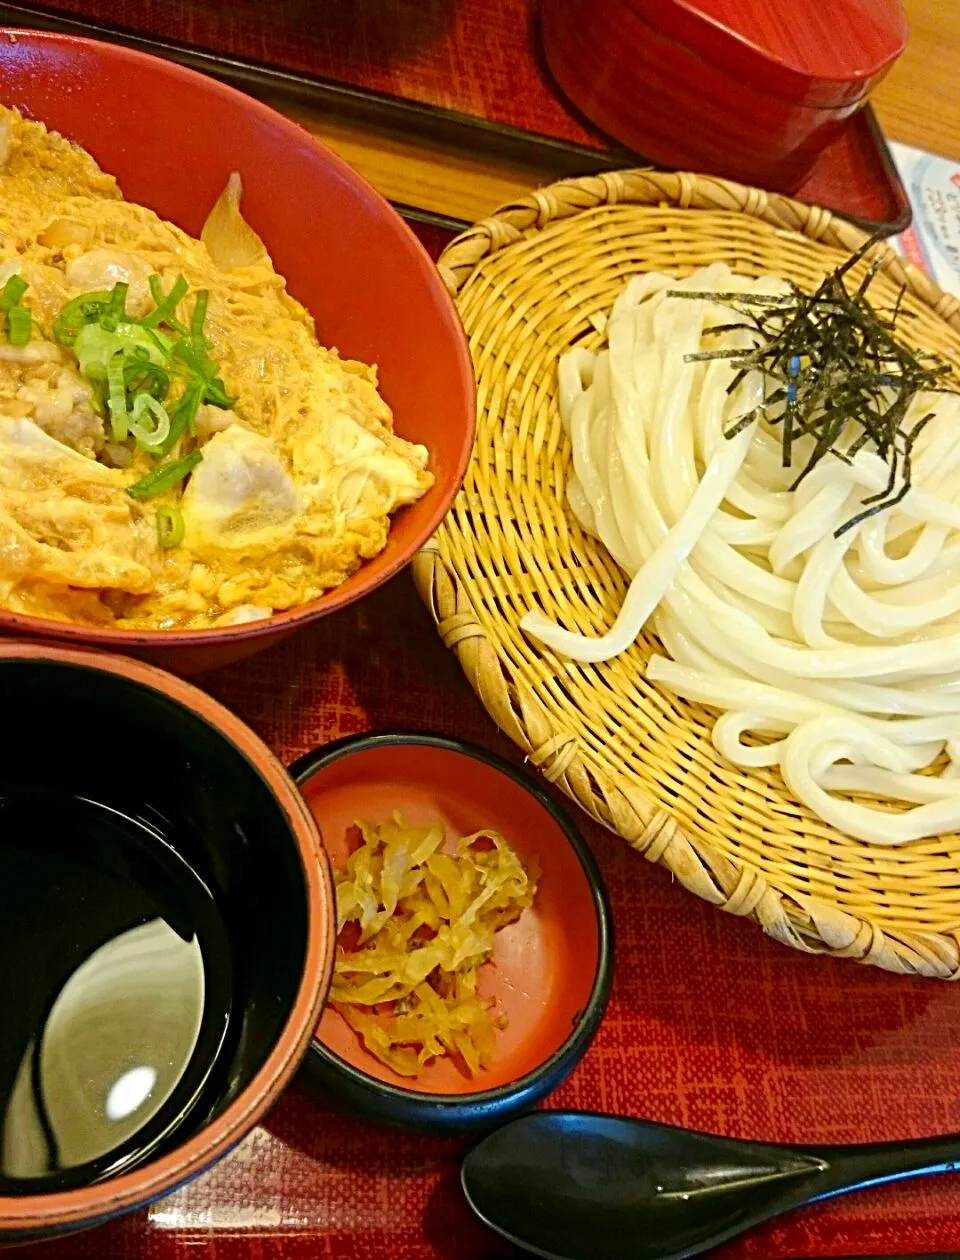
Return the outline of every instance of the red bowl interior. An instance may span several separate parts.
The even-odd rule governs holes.
[[[322,767],[299,786],[317,821],[334,868],[344,863],[349,851],[348,834],[358,817],[378,821],[397,811],[412,825],[426,825],[440,817],[451,848],[461,836],[486,827],[500,831],[525,862],[536,856],[543,871],[533,906],[515,923],[497,932],[493,960],[481,969],[480,992],[495,998],[498,1012],[507,1016],[508,1026],[498,1034],[494,1064],[472,1080],[450,1059],[434,1060],[417,1079],[398,1076],[368,1052],[340,1015],[328,1006],[318,1028],[318,1039],[339,1057],[370,1076],[394,1086],[434,1094],[469,1094],[509,1084],[539,1067],[563,1046],[591,995],[598,967],[599,940],[593,891],[578,856],[556,819],[524,786],[491,765],[465,753],[425,744],[381,744],[349,753]]]
[[[133,632],[72,626],[0,612],[0,627],[120,648],[228,643],[276,637],[276,632],[332,611],[373,589],[402,567],[437,527],[460,485],[472,447],[475,397],[472,367],[458,316],[426,252],[399,216],[355,171],[296,124],[252,98],[183,67],[121,47],[58,34],[0,31],[0,100],[86,147],[105,170],[116,176],[127,199],[149,206],[195,236],[232,170],[240,172],[244,185],[243,212],[263,239],[291,291],[314,315],[320,342],[379,366],[382,393],[394,412],[396,432],[428,447],[436,484],[421,501],[396,515],[386,549],[320,600],[262,622],[220,630]]]

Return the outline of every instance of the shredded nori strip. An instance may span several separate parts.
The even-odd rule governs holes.
[[[760,406],[737,418],[724,432],[729,439],[758,417],[780,428],[783,467],[791,467],[795,440],[806,435],[814,438],[813,452],[792,485],[794,490],[823,457],[830,453],[848,464],[857,452],[869,446],[888,464],[889,476],[884,489],[864,500],[864,510],[836,529],[836,538],[864,520],[901,502],[911,488],[911,457],[914,441],[932,416],[927,413],[908,430],[903,425],[917,393],[960,393],[960,386],[951,363],[939,354],[913,351],[895,335],[905,290],[901,287],[892,310],[883,313],[869,301],[868,292],[882,262],[875,258],[852,293],[844,277],[884,237],[873,235],[810,294],[791,282],[789,294],[769,295],[671,290],[669,296],[714,301],[734,310],[739,320],[705,330],[705,335],[744,329],[757,334],[757,344],[750,348],[702,351],[684,356],[687,362],[728,359],[737,369],[727,391],[732,394],[750,371],[762,372],[765,398]],[[862,429],[844,451],[838,444],[853,421]]]

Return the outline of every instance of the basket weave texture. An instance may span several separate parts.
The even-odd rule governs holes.
[[[462,490],[439,532],[414,560],[414,576],[421,595],[488,712],[545,775],[650,861],[664,865],[688,890],[729,912],[752,919],[777,940],[801,950],[824,952],[898,971],[948,979],[960,978],[960,835],[949,835],[897,849],[872,847],[826,826],[791,798],[776,770],[744,771],[725,762],[710,743],[713,716],[699,706],[659,691],[643,677],[655,638],[646,635],[626,653],[606,663],[585,666],[556,656],[519,632],[518,620],[532,606],[587,634],[601,634],[612,624],[627,581],[601,544],[584,533],[565,504],[571,454],[557,407],[557,358],[576,341],[592,349],[601,339],[590,319],[606,313],[631,274],[656,269],[682,276],[717,259],[748,275],[774,271],[811,288],[865,239],[861,230],[821,209],[714,178],[636,170],[558,182],[504,208],[452,241],[437,264],[467,328],[478,384],[478,431],[474,455]],[[960,303],[884,247],[885,260],[873,294],[893,300],[904,285],[911,340],[960,362]]]

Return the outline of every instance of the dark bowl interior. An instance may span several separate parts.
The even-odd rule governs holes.
[[[308,901],[302,863],[285,814],[254,764],[215,727],[162,693],[118,675],[51,661],[0,661],[0,689],[8,715],[15,715],[0,767],[0,1196],[63,1190],[125,1172],[178,1146],[221,1114],[264,1064],[279,1038],[298,994],[307,946]],[[69,1095],[83,1089],[89,1054],[101,1069],[111,1041],[119,1047],[133,1014],[149,1017],[165,957],[180,958],[194,930],[203,948],[204,976],[197,1001],[204,1012],[188,1069],[171,1083],[161,1108],[130,1139],[103,1152],[103,1123],[79,1118]],[[136,929],[163,921],[168,927],[167,953],[144,963]],[[90,961],[119,939],[136,944],[98,978]],[[67,1084],[43,1090],[41,1045]],[[31,1060],[34,1088],[27,1100],[18,1083]],[[128,1086],[145,1067],[131,1060]],[[144,1053],[160,1055],[143,1034]]]

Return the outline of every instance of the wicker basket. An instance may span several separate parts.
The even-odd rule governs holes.
[[[599,634],[611,625],[626,588],[625,578],[601,545],[584,533],[564,504],[570,454],[556,405],[556,358],[575,341],[599,342],[590,317],[607,311],[630,274],[655,268],[681,275],[717,259],[749,274],[773,270],[811,287],[863,240],[863,232],[823,210],[717,179],[641,170],[559,182],[505,208],[457,238],[440,257],[439,269],[456,300],[470,340],[478,382],[478,436],[464,487],[439,532],[414,561],[419,591],[487,710],[544,774],[651,861],[661,863],[690,891],[733,914],[750,917],[783,944],[871,963],[889,970],[951,979],[960,976],[960,836],[952,835],[895,849],[877,848],[846,837],[812,816],[789,796],[776,770],[747,773],[725,762],[711,745],[709,713],[652,687],[643,677],[652,637],[603,665],[582,665],[554,656],[518,631],[521,614],[534,605],[586,633]],[[960,362],[960,304],[885,249],[884,272],[875,283],[892,297],[905,284],[912,338]]]

